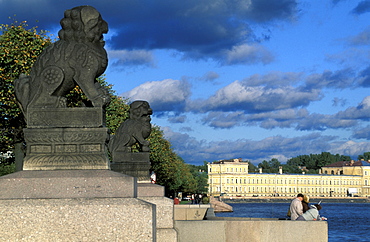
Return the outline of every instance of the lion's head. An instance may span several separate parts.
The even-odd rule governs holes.
[[[135,120],[141,120],[150,121],[150,115],[152,114],[152,110],[150,107],[149,103],[146,101],[135,101],[130,104],[130,119]]]
[[[103,39],[103,34],[108,33],[108,25],[102,18],[99,12],[94,8],[90,6],[80,6],[72,9],[66,10],[64,13],[64,18],[60,22],[62,28],[58,33],[60,40],[73,41],[87,43],[99,43],[103,47],[105,43]]]

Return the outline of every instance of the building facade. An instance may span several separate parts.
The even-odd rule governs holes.
[[[259,173],[248,173],[248,162],[244,162],[240,159],[233,159],[235,160],[219,161],[208,164],[208,173],[209,195],[216,196],[225,195],[239,197],[266,196],[296,196],[298,192],[312,196],[337,197],[356,196],[365,197],[370,196],[370,162],[365,161],[336,163],[323,167],[321,174],[283,174],[281,167],[278,174],[265,173],[260,169]]]

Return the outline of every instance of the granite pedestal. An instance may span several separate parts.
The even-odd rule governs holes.
[[[151,166],[149,157],[150,153],[148,152],[129,153],[127,152],[114,152],[114,158],[112,163],[110,164],[111,170],[124,174],[132,176],[137,177],[139,181],[150,181],[150,176],[149,171]]]
[[[0,177],[0,211],[2,219],[0,221],[0,230],[1,238],[6,241],[22,240],[29,241],[164,241],[177,241],[177,234],[173,227],[173,200],[164,197],[164,188],[154,184],[147,184],[137,183],[137,178],[107,170],[63,170],[41,171],[22,171]]]
[[[30,108],[27,113],[27,129],[24,129],[24,135],[27,146],[26,155],[23,166],[23,170],[40,170],[81,169],[109,169],[109,160],[107,154],[106,144],[109,138],[108,129],[104,127],[105,123],[103,108]]]

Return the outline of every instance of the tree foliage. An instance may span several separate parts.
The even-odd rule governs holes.
[[[51,40],[46,31],[38,31],[37,27],[29,28],[25,21],[20,23],[16,21],[9,25],[5,24],[0,24],[0,30],[2,33],[0,36],[0,129],[1,133],[0,148],[0,152],[5,152],[13,149],[13,145],[17,136],[22,128],[25,127],[24,117],[16,102],[14,91],[14,80],[18,78],[21,73],[28,74],[37,57],[47,45],[51,44]]]
[[[293,169],[299,167],[305,167],[309,171],[314,171],[318,172],[319,169],[324,166],[340,161],[350,161],[351,157],[338,154],[334,155],[329,152],[321,152],[321,154],[300,155],[300,156],[295,157],[288,160],[286,165],[288,166],[287,168]]]
[[[364,152],[363,154],[358,156],[358,160],[362,160],[362,159],[367,161],[370,160],[370,152]]]
[[[263,169],[262,170],[266,173],[277,173],[279,171],[279,167],[283,165],[275,158],[273,158],[269,161],[264,160],[262,163],[258,164],[258,167]]]
[[[203,193],[207,193],[208,189],[208,185],[207,162],[205,161],[203,165],[195,166],[197,165],[188,165],[193,176],[196,182],[196,188],[192,193],[202,194]]]
[[[156,174],[157,178],[157,184],[165,186],[167,195],[174,195],[175,193],[180,191],[185,192],[192,192],[196,190],[196,181],[190,172],[189,166],[172,150],[170,142],[164,138],[163,131],[157,126],[153,126],[152,131],[148,139],[150,142],[150,148],[151,150],[150,157],[152,169]]]
[[[301,155],[292,158],[288,160],[286,164],[282,164],[275,158],[273,158],[269,161],[264,160],[264,161],[258,164],[258,167],[263,169],[263,173],[277,173],[279,170],[280,165],[284,173],[300,173],[304,172],[310,174],[317,174],[320,168],[327,165],[340,161],[349,161],[352,159],[348,156],[340,155],[338,154],[334,155],[328,152],[323,152],[320,154]],[[363,157],[370,156],[370,151],[367,155],[365,152]]]
[[[251,173],[257,172],[258,170],[257,166],[256,166],[252,163],[248,161],[249,165],[248,166],[248,172]]]

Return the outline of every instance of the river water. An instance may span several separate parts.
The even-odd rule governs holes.
[[[342,242],[353,241],[370,242],[370,203],[322,203],[322,210],[320,210],[320,215],[328,218],[328,234],[329,242]],[[264,218],[286,218],[286,214],[289,207],[289,203],[229,203],[233,208],[234,212],[230,213],[217,213],[216,217],[241,217]]]

